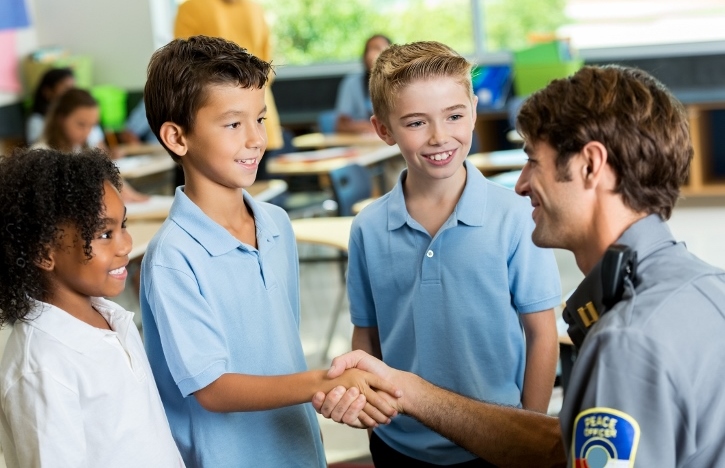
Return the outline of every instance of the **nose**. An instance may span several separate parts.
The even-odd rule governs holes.
[[[529,180],[530,176],[529,163],[527,162],[524,166],[522,170],[521,174],[515,186],[516,193],[522,196],[529,196],[530,188]]]
[[[132,237],[130,233],[124,229],[119,237],[118,256],[123,257],[128,256],[132,249]]]
[[[263,123],[259,124],[255,121],[247,133],[247,148],[259,148],[263,151],[266,147],[267,137],[266,132],[266,128]]]
[[[431,131],[429,140],[429,144],[433,146],[439,146],[447,143],[448,139],[448,135],[444,125],[432,123],[430,126]]]

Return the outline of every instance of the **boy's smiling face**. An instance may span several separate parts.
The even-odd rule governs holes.
[[[255,180],[258,166],[266,147],[267,139],[263,123],[266,112],[264,97],[264,89],[247,88],[231,85],[209,85],[206,90],[206,99],[204,105],[198,110],[192,130],[184,135],[185,145],[185,154],[179,153],[182,158],[186,180],[199,186],[218,185],[234,189],[249,187]]]
[[[430,79],[414,81],[405,87],[396,98],[395,107],[389,115],[386,123],[373,116],[373,122],[380,137],[390,145],[397,143],[407,164],[409,179],[418,181],[448,179],[463,170],[463,162],[470,150],[476,114],[475,113],[476,97],[472,99],[467,88],[452,77],[436,77]]]

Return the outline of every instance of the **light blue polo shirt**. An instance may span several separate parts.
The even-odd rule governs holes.
[[[142,263],[141,305],[145,346],[175,440],[188,467],[274,466],[326,467],[316,414],[310,403],[267,411],[228,413],[214,413],[204,410],[191,394],[208,385],[225,373],[264,375],[290,374],[307,370],[299,334],[300,315],[297,250],[289,219],[283,210],[270,204],[255,202],[245,191],[244,199],[254,213],[258,249],[242,243],[209,217],[184,194],[182,188],[177,188],[170,215],[150,244]]]
[[[407,173],[403,172],[392,191],[364,209],[354,220],[350,239],[348,285],[352,322],[359,327],[378,327],[384,361],[393,367],[415,373],[435,384],[474,398],[519,407],[525,367],[525,345],[519,315],[553,308],[560,303],[561,290],[558,271],[552,251],[538,248],[531,241],[533,226],[530,202],[509,189],[486,180],[472,164],[466,162],[466,185],[453,213],[433,238],[407,212],[402,185]],[[437,464],[461,463],[475,456],[406,416],[395,417],[390,425],[378,427],[375,432],[392,448],[409,456]]]

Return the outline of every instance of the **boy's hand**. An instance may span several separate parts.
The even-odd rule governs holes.
[[[358,428],[367,428],[376,427],[378,423],[385,423],[390,422],[374,417],[375,406],[368,403],[365,395],[360,393],[357,387],[349,388],[346,392],[344,387],[337,387],[326,394],[319,392],[313,397],[312,403],[316,410],[326,418]],[[335,358],[328,373],[328,377],[335,378],[341,375],[347,369],[355,367],[373,373],[387,381],[395,377],[395,371],[379,360],[362,351],[357,350]],[[403,395],[398,389],[393,395],[382,392],[377,392],[376,396],[385,400],[386,404],[399,411],[401,406],[397,399]]]
[[[375,427],[378,423],[387,424],[397,413],[394,400],[402,394],[393,384],[373,374],[357,369],[347,369],[340,376],[334,379],[335,383],[341,385],[343,389],[335,388],[330,393],[335,393],[347,401],[353,406],[353,410],[362,407],[357,413],[356,421],[352,421],[353,417],[347,417],[354,427]],[[348,388],[347,392],[341,392],[344,388]]]

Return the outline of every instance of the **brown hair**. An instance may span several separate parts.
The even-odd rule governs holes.
[[[424,41],[401,45],[392,45],[381,53],[377,59],[371,73],[370,86],[370,94],[373,107],[373,112],[377,118],[386,123],[390,114],[395,109],[395,99],[402,89],[414,81],[440,77],[450,77],[456,80],[467,89],[472,100],[473,96],[471,74],[472,64],[448,46],[438,42],[430,41]]]
[[[556,167],[559,180],[570,180],[568,164],[572,156],[580,152],[587,143],[595,140],[606,147],[608,160],[618,179],[614,192],[621,195],[624,203],[634,211],[660,215],[664,220],[669,219],[681,186],[686,181],[693,152],[686,113],[681,103],[655,78],[639,69],[611,65],[602,67],[586,66],[569,78],[555,80],[546,87],[530,96],[524,103],[517,117],[517,128],[527,142],[546,142],[557,151]]]
[[[165,146],[160,136],[161,126],[166,122],[172,122],[180,126],[186,132],[192,132],[197,111],[205,104],[207,86],[221,84],[260,89],[264,87],[272,70],[271,64],[256,57],[234,43],[221,38],[202,36],[194,36],[187,39],[176,39],[158,50],[152,55],[147,71],[147,80],[144,91],[144,99],[148,121],[154,134],[162,143],[172,158],[179,163],[180,158]]]
[[[88,91],[76,88],[71,88],[53,101],[51,104],[46,117],[43,135],[45,142],[49,147],[63,151],[69,152],[74,150],[63,129],[63,120],[77,109],[83,107],[98,107],[98,103]],[[88,146],[84,143],[83,148]]]

